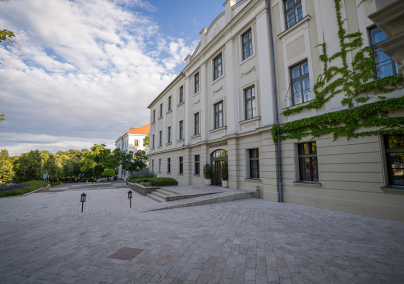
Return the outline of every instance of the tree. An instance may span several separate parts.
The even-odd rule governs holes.
[[[151,133],[147,134],[143,140],[143,145],[146,146],[144,147],[149,146],[149,140],[150,134]]]
[[[62,170],[63,174],[62,174],[65,178],[78,177],[80,176],[81,172],[80,167],[80,163],[74,160],[70,159],[68,160],[67,160],[63,166]]]
[[[42,160],[40,151],[36,150],[37,151],[31,151],[27,153],[21,155],[16,162],[13,167],[14,174],[13,181],[17,183],[33,180],[42,180]]]
[[[57,156],[52,154],[50,154],[48,159],[44,166],[44,169],[47,170],[49,176],[49,180],[55,181],[60,178],[61,178],[62,171],[60,167],[58,166],[57,161]]]
[[[1,150],[0,155],[0,181],[9,182],[11,182],[13,178],[14,174],[13,167],[13,162],[12,158],[10,158],[7,150]]]
[[[119,163],[110,149],[107,149],[105,144],[94,144],[90,151],[84,155],[80,162],[82,164],[81,171],[85,172],[93,172],[97,177],[102,174],[105,169],[112,169],[120,165]]]
[[[5,115],[4,114],[0,114],[0,122],[3,122],[5,119]]]
[[[115,175],[115,171],[112,169],[105,169],[102,174],[102,176],[107,177],[109,182],[110,178],[111,177]]]

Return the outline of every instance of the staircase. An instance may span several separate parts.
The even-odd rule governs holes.
[[[160,202],[158,203],[166,202],[166,197],[169,196],[177,196],[181,194],[168,189],[159,188],[161,189],[157,189],[151,193],[145,195],[155,201]]]

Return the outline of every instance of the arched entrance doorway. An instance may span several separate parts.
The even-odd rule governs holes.
[[[211,163],[213,171],[213,175],[212,184],[215,185],[221,185],[222,183],[221,176],[220,174],[223,163],[228,161],[228,153],[226,150],[220,149],[211,153]]]

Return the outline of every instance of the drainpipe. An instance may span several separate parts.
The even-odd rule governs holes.
[[[282,174],[281,151],[280,128],[279,112],[278,101],[277,87],[276,72],[275,60],[274,47],[273,37],[272,24],[271,9],[271,5],[270,0],[268,0],[268,4],[269,26],[270,35],[271,55],[272,59],[273,79],[274,92],[275,100],[276,113],[277,133],[277,147],[278,157],[279,187],[279,202],[283,202],[282,178]]]

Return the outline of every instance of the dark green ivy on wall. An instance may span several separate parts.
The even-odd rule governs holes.
[[[339,136],[347,136],[347,139],[380,134],[389,134],[404,133],[404,117],[388,117],[387,113],[391,113],[404,107],[404,97],[390,99],[380,96],[378,102],[363,105],[354,108],[354,101],[358,103],[364,103],[370,99],[369,93],[374,93],[378,92],[389,93],[400,87],[404,87],[404,79],[402,74],[390,76],[378,80],[368,81],[374,78],[375,64],[372,55],[372,47],[363,47],[355,56],[350,70],[347,61],[347,53],[363,46],[362,32],[347,34],[343,26],[344,21],[341,16],[342,0],[334,0],[336,12],[340,47],[340,51],[328,57],[325,42],[317,46],[323,47],[320,57],[323,64],[324,73],[319,76],[313,88],[315,99],[308,104],[283,111],[281,115],[288,116],[294,113],[298,113],[306,109],[319,109],[335,95],[344,92],[346,97],[341,100],[342,105],[347,105],[349,109],[298,120],[280,125],[280,140],[295,139],[301,140],[305,136],[319,137],[323,135],[333,133],[334,141]],[[342,58],[342,67],[330,66],[327,64],[337,58]],[[277,125],[274,125],[271,130],[274,144],[277,140]],[[377,130],[355,132],[363,127],[383,127]]]

